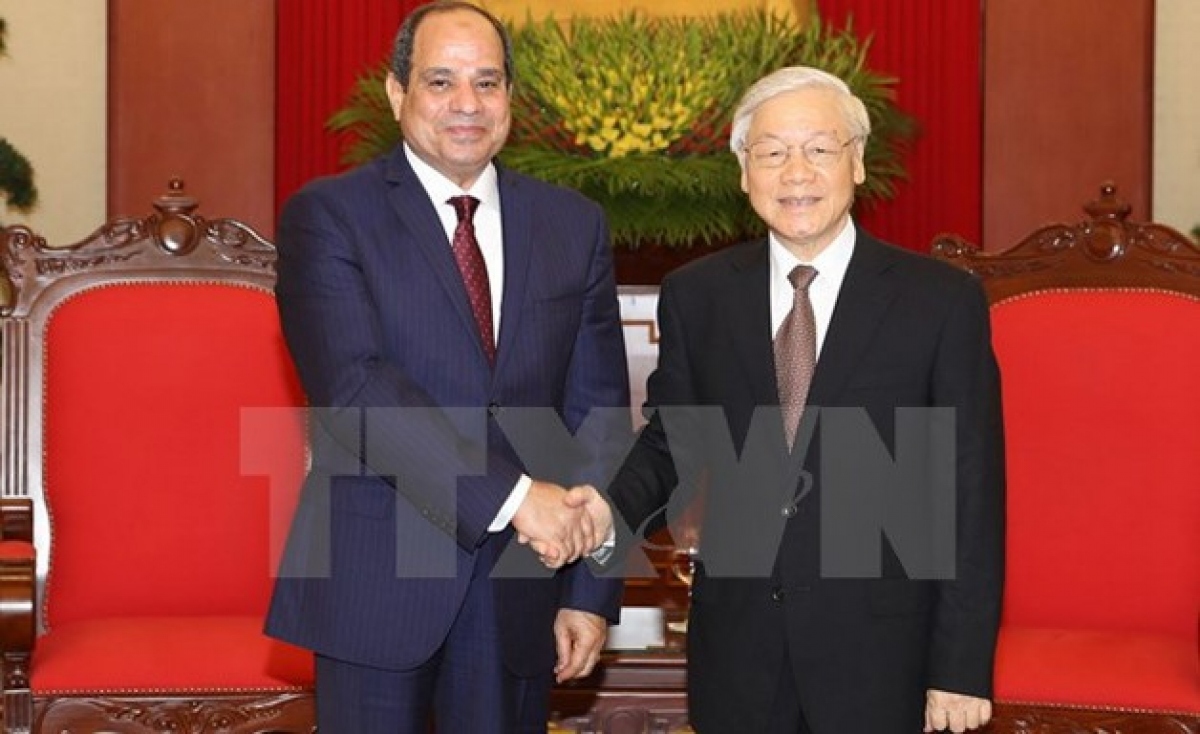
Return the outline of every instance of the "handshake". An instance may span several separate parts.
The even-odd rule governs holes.
[[[595,488],[589,485],[582,485],[568,490],[556,484],[534,480],[525,498],[511,520],[519,542],[530,546],[548,568],[559,568],[601,548],[613,534],[613,519],[611,507]]]

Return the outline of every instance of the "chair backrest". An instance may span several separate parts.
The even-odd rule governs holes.
[[[1008,536],[1005,623],[1035,626],[1143,630],[1195,636],[1200,605],[1200,247],[1167,226],[1127,222],[1129,208],[1106,183],[1099,199],[1085,206],[1088,218],[1077,224],[1044,226],[1009,250],[989,255],[954,235],[935,239],[934,254],[979,274],[989,294],[995,345],[1001,369],[1007,445],[1008,491]]]
[[[0,483],[4,496],[28,496],[34,499],[45,626],[81,619],[127,615],[256,614],[265,609],[276,548],[292,510],[305,463],[302,393],[282,340],[273,299],[275,248],[246,226],[232,219],[207,219],[195,213],[196,203],[176,180],[149,217],[111,221],[79,244],[53,249],[24,227],[7,228],[0,243],[0,317],[3,328],[3,367],[0,417],[5,423]],[[253,474],[273,465],[274,477]]]

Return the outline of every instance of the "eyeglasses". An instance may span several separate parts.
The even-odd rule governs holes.
[[[791,158],[793,150],[799,150],[808,164],[816,169],[828,170],[839,162],[846,148],[861,139],[856,135],[845,143],[839,143],[833,140],[814,140],[801,145],[787,145],[775,139],[765,139],[742,147],[749,161],[755,167],[768,169],[779,168],[785,165]]]

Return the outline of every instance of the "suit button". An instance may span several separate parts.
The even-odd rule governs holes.
[[[794,517],[797,513],[797,507],[793,504],[788,504],[783,507],[781,511],[781,515],[786,518],[790,518]]]
[[[490,416],[494,418],[498,416],[502,409],[500,405],[496,402],[492,402],[488,404],[487,409]]]
[[[771,599],[776,602],[782,602],[785,597],[785,592],[783,588],[777,586],[772,589],[771,594]]]

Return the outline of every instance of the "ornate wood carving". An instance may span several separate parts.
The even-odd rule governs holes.
[[[44,698],[35,702],[34,731],[51,732],[104,732],[114,734],[261,734],[311,734],[316,731],[312,697],[307,694],[296,693],[261,696],[208,697],[201,699],[172,698],[78,697]]]
[[[27,499],[3,499],[0,510],[4,512],[4,548],[0,556],[0,683],[3,687],[2,709],[6,731],[26,731],[30,701],[29,678],[31,653],[35,637],[36,565],[29,524],[31,506]]]
[[[216,283],[270,289],[274,281],[275,247],[245,225],[233,219],[207,219],[197,213],[197,201],[186,194],[181,180],[173,180],[146,217],[110,220],[83,241],[64,247],[53,247],[26,227],[0,229],[0,490],[2,510],[15,502],[17,512],[0,516],[4,540],[31,538],[38,548],[49,548],[49,525],[42,499],[44,329],[51,313],[63,299],[81,291],[118,281]],[[0,662],[3,666],[3,731],[143,733],[147,732],[247,734],[311,734],[314,730],[313,704],[309,693],[203,691],[157,692],[144,696],[71,696],[42,698],[30,695],[29,686],[35,628],[37,585],[45,577],[48,555],[22,559],[0,558]]]
[[[992,734],[1200,734],[1200,715],[1177,714],[1137,711],[1102,710],[1066,707],[1037,706],[1029,704],[999,703],[996,707],[994,720],[986,730]]]
[[[647,732],[665,734],[687,730],[686,685],[686,659],[679,647],[681,640],[672,640],[672,649],[652,652],[605,653],[595,672],[587,678],[556,688],[551,699],[555,726],[572,731],[600,734],[643,734]]]
[[[33,510],[32,503],[26,498],[13,498],[11,499],[0,499],[0,540],[21,540],[27,542],[33,542]]]
[[[944,234],[935,238],[932,247],[933,255],[954,263],[980,276],[993,302],[1018,293],[1054,287],[1127,287],[1158,288],[1188,293],[1200,289],[1200,247],[1184,234],[1163,225],[1127,221],[1132,207],[1117,196],[1116,186],[1110,182],[1100,186],[1100,198],[1083,206],[1087,219],[1073,225],[1056,224],[1040,228],[1016,245],[1001,252],[990,253],[956,235]]]
[[[979,275],[993,303],[1030,292],[1076,288],[1165,290],[1196,299],[1200,293],[1200,247],[1184,234],[1159,224],[1128,222],[1131,207],[1117,196],[1115,184],[1102,184],[1099,198],[1083,206],[1087,218],[1074,225],[1058,224],[1040,228],[1007,250],[985,254],[979,246],[954,235],[941,235],[933,241],[933,254]],[[1001,702],[996,705],[996,715],[986,731],[996,734],[1200,734],[1200,712],[1167,712],[1079,707],[1027,703]]]
[[[83,241],[64,247],[52,247],[26,227],[16,226],[5,229],[0,240],[0,315],[24,315],[40,292],[62,277],[79,276],[86,282],[86,275],[117,267],[135,278],[139,270],[150,272],[183,268],[196,272],[200,278],[207,269],[217,275],[229,270],[231,265],[251,272],[258,271],[267,285],[274,275],[275,247],[246,225],[234,219],[209,220],[195,213],[198,202],[184,192],[184,184],[179,178],[169,181],[168,191],[153,203],[155,212],[143,218],[120,218],[107,222]]]

